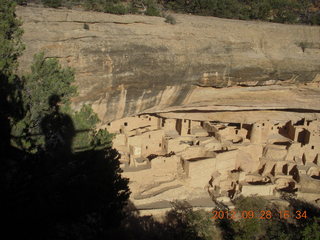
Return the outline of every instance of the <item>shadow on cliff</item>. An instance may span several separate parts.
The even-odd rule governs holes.
[[[123,209],[129,196],[128,180],[120,176],[121,170],[119,166],[119,154],[116,150],[109,148],[98,150],[93,145],[90,150],[74,153],[71,149],[73,138],[77,134],[72,119],[59,111],[59,97],[54,95],[49,98],[50,109],[41,122],[41,128],[45,138],[45,148],[34,155],[12,147],[10,152],[1,158],[1,167],[6,167],[1,169],[1,195],[2,201],[1,208],[2,218],[5,222],[4,228],[11,239],[30,237],[34,239],[104,239],[111,235],[118,226],[125,215]],[[11,135],[7,134],[7,147]],[[10,133],[10,128],[5,130]]]

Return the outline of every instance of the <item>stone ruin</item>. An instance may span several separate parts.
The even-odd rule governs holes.
[[[138,205],[143,205],[177,198],[192,199],[208,197],[219,202],[227,202],[240,195],[247,196],[256,195],[261,196],[278,197],[283,193],[292,193],[298,198],[313,202],[320,201],[320,161],[319,157],[320,149],[320,123],[318,119],[309,120],[303,119],[295,123],[291,121],[287,122],[260,121],[252,124],[208,121],[198,121],[186,119],[171,119],[153,115],[140,115],[133,117],[128,117],[108,123],[108,132],[116,134],[112,144],[121,154],[121,166],[124,171],[123,175],[130,179],[130,187],[133,194],[132,201]]]

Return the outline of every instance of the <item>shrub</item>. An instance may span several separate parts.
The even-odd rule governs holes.
[[[241,211],[245,210],[250,211],[257,211],[257,212],[263,209],[263,210],[266,209],[268,203],[264,198],[260,197],[240,197],[235,200],[235,204],[238,210],[239,209]]]
[[[42,0],[43,5],[47,7],[57,8],[62,6],[62,0]]]
[[[89,25],[85,23],[84,24],[83,28],[86,30],[89,30]]]
[[[150,7],[148,7],[145,13],[146,15],[151,16],[160,16],[160,12],[156,7],[152,6]]]
[[[104,12],[108,13],[115,14],[123,15],[128,13],[128,10],[124,5],[120,4],[107,4],[104,9]]]
[[[211,217],[210,213],[203,210],[193,210],[193,207],[186,201],[175,201],[171,203],[173,208],[166,214],[165,223],[174,228],[177,238],[173,239],[180,239],[184,240],[191,239],[199,239],[206,240],[217,239],[220,235],[220,231],[216,227],[210,217]]]
[[[261,197],[240,197],[235,201],[236,211],[240,213],[244,211],[253,211],[255,217],[243,219],[243,218],[238,221],[232,221],[231,225],[235,234],[235,240],[258,239],[272,239],[287,240],[292,239],[290,232],[286,223],[280,219],[277,215],[278,213],[276,205],[270,203],[265,199]],[[264,217],[262,212],[265,212],[270,210],[272,218],[268,220],[267,219],[263,220],[259,217]]]
[[[310,23],[313,25],[320,25],[320,12],[319,12],[312,14],[310,17]]]
[[[165,22],[168,23],[172,24],[172,25],[176,24],[176,22],[175,18],[171,15],[167,15],[165,18]]]
[[[99,0],[86,0],[84,3],[84,8],[87,10],[100,11],[104,11],[104,8],[106,4],[106,2]]]
[[[313,44],[305,41],[302,42],[299,42],[297,45],[301,48],[304,53],[305,51],[306,48],[310,48],[312,45]]]
[[[302,234],[304,240],[307,240],[320,239],[320,219],[314,217],[313,220],[313,222],[308,225],[303,229]]]
[[[16,3],[20,5],[27,5],[27,1],[25,0],[15,0]]]
[[[74,2],[70,1],[66,1],[64,4],[64,8],[65,7],[69,9],[72,9],[73,5],[74,7]]]
[[[250,18],[253,19],[257,19],[266,20],[270,17],[270,13],[271,9],[270,1],[266,0],[262,0],[264,1],[253,1],[252,6],[250,9]]]
[[[147,0],[149,1],[145,1],[145,3],[147,6],[147,10],[145,12],[146,15],[151,16],[161,16],[161,12],[159,8],[154,0]]]

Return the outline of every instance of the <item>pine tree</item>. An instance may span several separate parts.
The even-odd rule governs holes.
[[[8,0],[0,0],[0,107],[0,134],[1,138],[0,149],[0,154],[8,149],[10,142],[10,136],[11,122],[17,117],[16,113],[20,112],[17,109],[18,106],[17,101],[19,100],[17,88],[20,84],[19,79],[14,75],[18,65],[17,59],[21,54],[24,47],[21,41],[21,37],[23,32],[21,28],[20,29],[21,23],[16,17],[15,12],[15,2]]]
[[[31,73],[25,77],[24,86],[22,90],[22,95],[24,111],[24,118],[13,127],[13,136],[19,136],[15,143],[20,147],[32,151],[44,144],[44,139],[41,133],[40,123],[42,119],[49,110],[49,100],[50,96],[56,95],[60,97],[62,103],[67,104],[70,98],[76,94],[76,88],[71,85],[74,81],[74,74],[70,68],[63,69],[61,67],[56,59],[46,59],[43,52],[34,56],[34,60],[31,69]]]
[[[53,96],[59,97],[60,112],[69,116],[72,120],[74,126],[75,134],[73,141],[73,149],[78,150],[84,150],[92,148],[99,143],[105,147],[110,145],[111,135],[104,130],[100,130],[99,135],[95,129],[96,125],[100,120],[89,105],[83,105],[79,111],[73,111],[70,105],[70,98],[77,94],[76,87],[72,85],[74,82],[74,72],[69,68],[62,68],[56,59],[46,58],[43,52],[34,56],[34,60],[31,69],[31,73],[25,77],[24,86],[22,93],[24,106],[25,115],[23,119],[16,124],[13,129],[13,135],[20,136],[15,142],[17,146],[32,152],[44,146],[45,137],[41,127],[41,122],[47,115],[52,113],[49,99]]]

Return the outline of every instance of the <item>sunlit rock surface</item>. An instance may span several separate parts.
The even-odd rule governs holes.
[[[17,14],[22,18],[25,32],[23,38],[26,45],[26,50],[20,60],[20,72],[28,71],[34,54],[40,51],[45,51],[47,57],[57,57],[62,64],[74,67],[79,94],[73,101],[76,107],[84,103],[90,103],[104,123],[141,112],[162,111],[168,108],[175,109],[211,109],[228,110],[251,109],[300,108],[319,110],[319,97],[318,84],[314,83],[312,87],[306,88],[302,85],[295,87],[296,84],[320,81],[320,27],[230,20],[207,17],[174,14],[178,24],[174,25],[165,23],[163,18],[134,15],[120,16],[94,12],[87,12],[63,9],[55,9],[24,7],[18,7]],[[252,86],[265,86],[260,89]],[[89,26],[88,30],[84,28],[84,24]],[[282,87],[273,87],[276,85],[286,85]],[[302,48],[303,44],[308,48]]]

